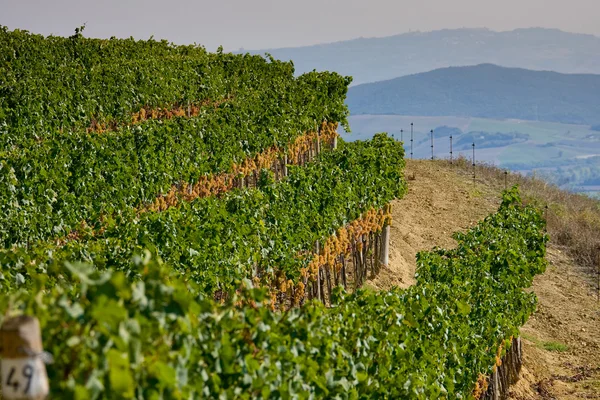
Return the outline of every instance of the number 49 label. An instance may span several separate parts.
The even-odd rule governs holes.
[[[1,359],[1,376],[2,398],[7,400],[20,399],[41,399],[48,395],[49,391],[48,380],[44,363],[39,357],[30,357],[32,358],[9,359]]]

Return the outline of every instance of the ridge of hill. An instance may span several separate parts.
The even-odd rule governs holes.
[[[537,180],[516,175],[508,175],[507,185],[518,184],[527,201],[550,205],[547,216],[550,240],[546,257],[549,265],[545,273],[535,277],[532,289],[538,297],[538,309],[521,329],[524,348],[524,363],[519,380],[510,390],[510,399],[518,400],[591,398],[597,399],[600,392],[600,304],[597,300],[598,289],[583,247],[593,249],[598,242],[600,227],[600,203],[556,188]],[[375,290],[386,290],[393,286],[407,287],[414,284],[414,275],[417,269],[415,258],[417,252],[428,250],[436,246],[451,248],[457,244],[451,236],[454,231],[466,231],[494,210],[500,200],[499,193],[504,187],[503,172],[493,167],[480,166],[474,183],[470,164],[460,161],[452,166],[446,161],[407,160],[406,175],[409,179],[408,192],[403,198],[393,202],[392,212],[394,223],[391,230],[390,263],[378,276],[367,282],[367,286]],[[595,229],[596,235],[585,229]]]
[[[278,59],[293,60],[297,73],[315,70],[334,70],[345,75],[353,75],[355,84],[378,81],[450,66],[490,63],[511,67],[518,67],[537,70],[552,70],[565,73],[600,73],[600,38],[592,35],[570,33],[555,29],[535,28],[527,28],[510,31],[498,32],[486,29],[450,29],[427,32],[411,32],[387,37],[363,38],[311,46],[249,51],[254,54],[269,53]]]
[[[535,71],[517,68],[508,68],[490,64],[482,64],[474,66],[444,68],[385,81],[354,86],[349,89],[347,101],[351,114],[386,114],[422,116],[463,116],[500,119],[505,118],[591,125],[600,121],[600,75],[586,74],[564,74],[546,71]]]

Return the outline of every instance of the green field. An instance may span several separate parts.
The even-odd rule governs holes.
[[[431,158],[430,130],[444,126],[458,128],[465,134],[470,132],[507,133],[518,133],[528,135],[527,140],[503,146],[491,146],[483,141],[476,141],[476,160],[495,164],[499,166],[527,173],[542,171],[550,179],[572,188],[586,184],[584,180],[576,178],[584,173],[580,171],[598,164],[596,156],[600,156],[600,132],[591,130],[590,126],[565,124],[539,121],[505,120],[445,116],[435,117],[425,117],[386,115],[358,115],[349,117],[351,133],[344,133],[345,138],[349,140],[369,139],[374,133],[384,131],[394,135],[398,140],[403,136],[408,157],[410,154],[410,124],[414,122],[414,133],[413,152],[415,158]],[[443,139],[435,134],[434,147],[434,157],[439,158],[448,158],[450,153],[449,137]],[[465,146],[457,148],[456,144],[460,137],[454,135],[454,156],[462,155],[468,158],[472,158],[472,148]],[[591,179],[600,177],[592,172]],[[585,179],[590,179],[589,171]]]

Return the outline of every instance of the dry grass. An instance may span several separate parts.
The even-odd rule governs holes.
[[[580,265],[586,268],[592,275],[600,289],[600,202],[584,195],[571,193],[560,189],[537,178],[527,177],[514,173],[505,174],[505,170],[492,165],[478,163],[475,169],[475,180],[499,190],[503,189],[507,186],[518,184],[525,201],[535,204],[545,209],[547,224],[547,228],[551,242],[566,252]],[[473,168],[470,160],[463,158],[455,159],[452,167],[459,173],[473,176]],[[448,160],[441,160],[436,162],[449,165]]]

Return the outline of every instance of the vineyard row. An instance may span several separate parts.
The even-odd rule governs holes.
[[[175,206],[181,201],[189,202],[199,198],[218,195],[222,194],[234,188],[258,188],[259,173],[264,169],[272,170],[276,182],[287,176],[287,165],[298,165],[302,166],[311,161],[320,153],[322,148],[331,150],[337,147],[337,125],[330,123],[323,123],[317,132],[310,132],[296,138],[286,150],[275,147],[270,148],[252,158],[246,158],[241,164],[234,164],[230,172],[213,175],[203,175],[197,182],[190,184],[185,182],[172,186],[167,194],[158,196],[152,204],[142,209],[144,211],[162,211]]]
[[[33,139],[52,137],[58,132],[68,132],[80,130],[105,131],[147,119],[177,115],[203,113],[201,99],[220,99],[212,104],[218,108],[239,105],[247,106],[276,125],[276,115],[269,110],[279,110],[284,118],[294,117],[299,129],[306,132],[309,128],[305,123],[326,120],[344,122],[347,114],[344,98],[351,79],[332,73],[309,73],[295,78],[293,64],[265,57],[246,54],[210,53],[200,46],[176,46],[165,41],[121,39],[87,39],[79,32],[68,38],[37,35],[0,26],[0,70],[4,79],[0,82],[0,134],[0,149]]]
[[[71,285],[49,283],[45,274],[34,275],[31,290],[0,299],[0,315],[23,313],[38,316],[42,328],[44,349],[54,355],[54,364],[47,366],[52,395],[63,398],[156,398],[222,397],[233,398],[358,398],[365,395],[381,398],[472,398],[506,385],[514,371],[498,366],[499,360],[521,355],[512,339],[536,307],[535,295],[524,290],[546,266],[544,222],[538,209],[521,205],[517,190],[509,190],[498,211],[467,232],[456,234],[457,248],[450,250],[437,249],[419,254],[417,284],[405,290],[395,289],[388,292],[358,291],[346,295],[340,287],[333,290],[329,308],[315,301],[284,311],[271,311],[269,294],[247,282],[224,304],[204,295],[204,290],[146,251],[137,256],[126,272],[105,271],[100,275],[84,265],[68,264]]]
[[[6,247],[31,244],[57,237],[65,237],[85,223],[97,230],[102,228],[102,221],[117,212],[138,209],[164,210],[182,199],[189,201],[199,197],[222,193],[234,187],[256,185],[258,173],[263,167],[271,167],[277,174],[277,180],[287,173],[287,164],[306,164],[323,148],[328,150],[336,139],[335,125],[328,124],[304,134],[282,130],[279,135],[273,133],[273,128],[256,127],[265,133],[242,136],[233,127],[223,126],[209,134],[201,133],[223,117],[223,113],[215,113],[202,119],[184,118],[146,123],[143,130],[129,128],[121,132],[99,135],[63,135],[31,146],[0,161],[0,196],[0,206],[4,211],[0,216],[0,242]]]
[[[17,289],[38,271],[46,271],[50,281],[62,281],[64,261],[83,261],[93,263],[100,272],[108,267],[128,270],[133,256],[148,248],[188,279],[195,281],[208,293],[230,294],[237,289],[241,280],[258,278],[264,286],[280,288],[283,281],[292,281],[294,289],[303,291],[300,285],[314,287],[314,280],[327,281],[319,278],[319,267],[332,278],[332,260],[341,255],[358,255],[351,267],[358,268],[355,280],[364,280],[366,265],[372,270],[374,265],[370,250],[376,244],[369,236],[381,230],[389,215],[379,210],[395,198],[401,197],[405,191],[403,150],[401,144],[384,135],[377,135],[371,142],[339,143],[337,151],[322,151],[311,161],[303,165],[287,165],[287,178],[276,183],[273,172],[263,168],[255,182],[259,186],[226,192],[222,196],[198,198],[161,211],[138,212],[126,209],[104,219],[101,231],[90,226],[79,228],[77,240],[43,241],[31,246],[14,246],[0,251],[1,283],[7,290]],[[323,245],[318,254],[313,254],[316,241]],[[304,298],[302,292],[295,297]]]

